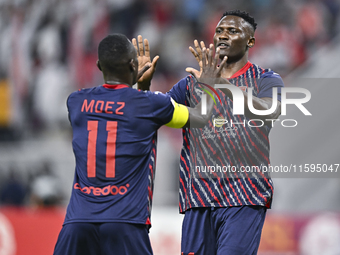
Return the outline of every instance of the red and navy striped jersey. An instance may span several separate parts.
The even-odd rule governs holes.
[[[156,139],[157,131],[160,126],[169,122],[172,118],[174,107],[169,96],[161,93],[144,92],[133,89],[125,85],[105,85],[81,90],[71,94],[67,101],[69,117],[73,132],[73,138],[72,142],[76,163],[72,192],[64,224],[75,222],[121,222],[141,224],[150,224],[150,216],[153,192],[153,183],[155,174],[156,152]]]
[[[198,207],[222,207],[248,205],[261,205],[270,208],[273,194],[273,183],[269,175],[261,172],[247,172],[247,166],[259,169],[270,164],[269,155],[269,141],[268,136],[271,128],[267,125],[256,120],[249,119],[243,115],[233,115],[233,101],[219,90],[215,89],[223,104],[216,100],[211,121],[203,128],[183,128],[183,145],[180,158],[179,208],[182,213],[191,208]],[[281,100],[280,95],[283,82],[279,75],[268,69],[264,69],[249,62],[229,79],[231,83],[243,90],[248,91],[248,88],[252,88],[252,95],[260,98],[267,97],[272,97],[272,88],[277,86],[278,94],[278,100]],[[168,93],[178,103],[194,107],[200,102],[203,88],[201,84],[196,83],[192,76],[188,76],[177,83]]]

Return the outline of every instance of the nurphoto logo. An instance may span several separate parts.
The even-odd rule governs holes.
[[[303,104],[307,103],[311,98],[311,94],[307,89],[297,87],[283,87],[281,88],[281,114],[283,116],[287,115],[287,105],[295,105],[305,116],[311,116],[312,115]],[[215,89],[206,84],[200,83],[201,85],[206,86],[217,95],[217,97],[222,105],[222,102],[215,89],[228,88],[232,94],[233,97],[233,115],[244,115],[245,100],[242,89],[230,84],[215,84]],[[249,110],[252,113],[259,116],[265,116],[266,115],[272,114],[277,107],[278,94],[277,94],[277,88],[276,87],[272,88],[273,93],[273,103],[269,110],[259,110],[255,109],[253,105],[253,94],[252,93],[253,88],[250,87],[247,90],[247,105]],[[233,123],[232,120],[229,121],[231,126],[233,125],[242,125],[245,126],[247,123],[249,127],[258,127],[263,126],[265,124],[264,121],[260,119],[251,119],[247,121],[245,120],[243,122],[236,122]],[[281,121],[281,124],[283,127],[294,127],[297,126],[298,123],[297,120],[294,119],[285,119]],[[207,95],[205,94],[202,95],[201,104],[202,104],[201,113],[203,115],[207,114]],[[215,119],[213,120],[213,123],[215,128],[218,125],[228,124],[228,119],[221,119],[221,118]],[[303,96],[302,98],[289,98],[287,96],[288,93],[297,93]],[[272,128],[274,126],[275,121],[279,121],[279,119],[265,119],[267,123],[271,123]],[[213,98],[215,105],[217,105],[216,100],[214,99],[214,96],[209,91],[203,88],[200,90],[205,91],[209,96]],[[258,123],[255,126],[254,123]]]

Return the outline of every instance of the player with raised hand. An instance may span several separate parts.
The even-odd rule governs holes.
[[[181,128],[192,122],[200,126],[204,126],[211,116],[207,115],[201,116],[200,111],[177,103],[168,95],[133,89],[132,87],[150,68],[154,69],[157,58],[153,62],[146,60],[139,67],[138,58],[148,58],[149,50],[143,49],[144,55],[140,52],[137,57],[137,50],[128,38],[121,34],[114,34],[106,37],[99,43],[97,67],[103,72],[104,84],[100,86],[84,89],[74,92],[68,97],[67,102],[69,117],[73,132],[72,144],[76,163],[72,192],[62,229],[59,235],[54,251],[54,255],[145,254],[153,254],[147,230],[151,227],[150,216],[152,203],[155,168],[157,130],[163,125],[177,128]],[[219,58],[218,52],[214,60],[211,53],[207,56],[204,48],[203,58],[208,59],[198,80],[208,83],[219,77],[226,60],[218,67],[215,60]],[[208,112],[212,112],[213,102],[208,104]]]
[[[280,93],[278,97],[277,107],[271,115],[263,116],[258,116],[251,113],[248,107],[248,90],[252,88],[252,103],[255,109],[266,110],[270,108],[273,102],[272,88],[277,87],[279,93],[283,83],[281,77],[269,69],[264,69],[248,61],[248,51],[256,44],[254,35],[257,24],[254,19],[248,13],[237,10],[224,13],[216,27],[213,39],[215,47],[220,49],[220,58],[229,57],[221,73],[221,77],[226,79],[233,85],[241,90],[244,97],[245,107],[245,115],[233,115],[233,95],[229,89],[216,89],[217,93],[222,99],[222,105],[215,105],[212,118],[204,129],[185,129],[183,133],[183,146],[181,154],[180,171],[180,212],[185,214],[182,230],[182,241],[181,245],[182,255],[193,254],[197,255],[214,254],[256,254],[259,246],[262,228],[265,218],[267,208],[271,207],[273,191],[273,182],[268,176],[260,173],[248,173],[240,171],[244,166],[259,166],[269,165],[269,136],[270,126],[252,121],[253,117],[260,120],[270,119],[275,120],[280,114]],[[194,106],[200,102],[195,77],[189,76],[176,83],[169,93],[172,98],[180,103]],[[205,45],[195,40],[194,47],[189,48],[199,64],[201,71],[191,68],[185,69],[197,78],[201,75],[205,60],[202,55]],[[214,171],[199,171],[203,166]],[[219,120],[223,124],[216,125],[215,120]],[[235,170],[231,172],[223,171],[231,168]],[[216,169],[224,169],[217,174]],[[195,147],[195,140],[200,142]],[[195,154],[189,150],[195,150]]]
[[[183,221],[181,250],[183,255],[193,254],[197,255],[216,254],[256,254],[259,246],[261,234],[267,208],[271,207],[273,192],[273,182],[268,176],[261,173],[248,173],[240,171],[241,167],[250,166],[260,167],[269,165],[269,132],[271,128],[266,119],[273,121],[280,115],[280,90],[284,85],[280,76],[269,69],[262,68],[248,60],[248,52],[255,44],[255,30],[257,25],[254,19],[248,13],[237,10],[225,12],[216,27],[213,39],[215,48],[219,48],[219,55],[220,59],[228,58],[226,63],[221,71],[220,83],[228,83],[223,81],[227,80],[242,92],[245,104],[245,115],[233,115],[233,95],[229,89],[217,89],[216,91],[221,101],[214,106],[211,119],[203,129],[190,128],[183,129],[183,143],[180,162],[180,180],[179,205],[180,213],[186,214]],[[203,88],[197,79],[202,75],[207,60],[204,56],[204,43],[199,44],[195,40],[195,48],[189,48],[198,62],[200,70],[189,68],[185,70],[191,74],[180,81],[167,93],[178,103],[195,107],[200,104]],[[274,102],[277,106],[271,114],[258,116],[253,114],[248,107],[248,90],[252,91],[252,103],[254,108],[258,110],[268,110]],[[272,88],[277,88],[278,94],[276,103],[272,92]],[[223,170],[231,168],[236,170],[230,173]],[[256,116],[257,122],[251,119]],[[220,169],[218,174],[215,169]]]

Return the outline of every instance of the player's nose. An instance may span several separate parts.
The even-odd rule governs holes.
[[[225,44],[229,46],[230,45],[230,41],[229,41],[230,39],[228,35],[226,34],[222,34],[224,35],[220,35],[218,38],[217,43],[216,41],[217,46],[221,46],[219,45],[223,44],[221,45]]]
[[[221,33],[218,37],[219,40],[229,40],[229,36],[227,32],[222,32],[224,33]]]

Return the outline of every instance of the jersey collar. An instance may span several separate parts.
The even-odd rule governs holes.
[[[117,89],[128,88],[129,86],[125,84],[113,84],[115,85],[111,84],[103,84],[103,87],[109,89]]]
[[[236,78],[237,77],[245,73],[250,67],[252,65],[250,61],[248,61],[244,66],[229,78],[230,79]]]

